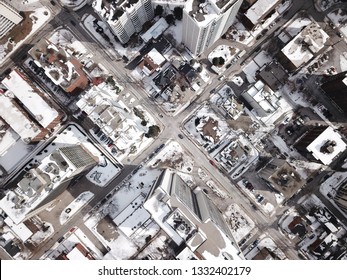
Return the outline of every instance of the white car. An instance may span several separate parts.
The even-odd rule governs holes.
[[[225,79],[225,75],[223,75],[219,77],[218,80],[221,81]]]

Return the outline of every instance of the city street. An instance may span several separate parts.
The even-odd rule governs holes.
[[[201,94],[183,111],[173,117],[164,113],[159,117],[163,110],[150,98],[141,83],[130,77],[130,72],[125,66],[124,62],[120,61],[110,53],[103,49],[100,43],[96,42],[80,24],[71,24],[71,20],[78,23],[85,13],[94,13],[92,7],[87,6],[76,12],[71,12],[58,4],[54,6],[47,0],[42,1],[52,12],[52,19],[33,36],[27,39],[26,44],[14,53],[0,67],[1,72],[20,64],[30,49],[42,38],[51,34],[56,28],[64,26],[70,30],[93,55],[93,60],[103,65],[124,88],[124,92],[130,92],[136,99],[133,105],[140,104],[146,111],[150,113],[161,128],[161,133],[152,143],[138,155],[129,157],[127,162],[122,162],[124,166],[120,174],[105,187],[101,188],[88,181],[85,177],[72,183],[64,193],[59,196],[57,205],[49,212],[44,210],[38,215],[43,221],[47,221],[53,225],[55,232],[48,240],[37,247],[30,259],[38,259],[69,230],[74,227],[80,228],[84,233],[96,246],[102,253],[107,250],[88,228],[84,224],[84,217],[111,192],[138,166],[159,146],[169,140],[177,141],[202,169],[211,171],[209,175],[214,181],[230,195],[232,202],[240,205],[248,216],[254,221],[257,229],[257,236],[267,234],[286,255],[290,259],[299,259],[296,247],[278,229],[278,221],[286,209],[296,205],[298,200],[305,194],[313,193],[318,196],[341,221],[347,224],[347,219],[337,210],[331,204],[319,191],[318,184],[325,174],[320,174],[313,178],[312,182],[308,183],[301,192],[292,199],[283,207],[275,207],[276,214],[270,216],[260,209],[256,210],[251,207],[253,200],[240,189],[235,182],[210,165],[208,153],[191,139],[187,133],[182,129],[184,123],[199,106],[210,97],[210,91],[221,86],[216,74],[210,73],[213,78],[212,83],[206,86]],[[288,11],[264,37],[259,40],[250,48],[238,43],[228,42],[228,44],[247,51],[246,56],[226,70],[224,74],[227,78],[239,74],[242,70],[240,64],[244,61],[250,61],[256,54],[255,49],[263,46],[274,34],[280,28],[298,12],[304,10],[319,22],[323,21],[324,15],[315,9],[312,1],[293,0],[293,4]],[[80,194],[87,190],[93,193],[94,197],[81,211],[77,213],[66,223],[62,225],[59,222],[59,216],[64,208]],[[322,95],[315,83],[315,76],[308,79],[307,88],[317,100],[331,110],[333,108],[328,98]],[[335,44],[337,50],[342,53],[347,51],[346,44],[338,43]],[[10,257],[0,248],[0,258],[5,259]],[[208,53],[204,53],[200,59],[206,59]],[[345,119],[342,114],[338,113],[338,119]],[[75,121],[70,116],[67,121]],[[91,138],[94,143],[99,146],[95,139]],[[178,134],[184,134],[183,138],[178,137]],[[247,247],[253,239],[246,242]],[[110,157],[110,154],[104,151],[106,156]],[[63,107],[67,114],[71,113]],[[222,43],[218,41],[216,45]]]

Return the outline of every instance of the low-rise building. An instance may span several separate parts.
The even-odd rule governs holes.
[[[147,43],[151,40],[153,39],[157,39],[169,26],[165,19],[164,18],[160,18],[151,28],[144,33],[145,34],[140,35],[144,42]]]
[[[244,106],[241,102],[238,101],[234,95],[231,95],[230,97],[226,99],[224,103],[223,102],[222,107],[227,113],[230,117],[231,119],[236,120],[241,116],[243,112]]]
[[[94,86],[87,92],[86,92],[76,104],[93,123],[100,128],[100,129],[112,142],[119,151],[124,151],[136,143],[140,142],[146,132],[147,128],[139,123],[135,121],[135,116],[125,104],[112,95],[109,89],[103,88],[101,84],[98,86]]]
[[[268,86],[259,80],[246,91],[242,93],[242,97],[249,103],[249,105],[253,107],[256,113],[260,117],[264,117],[269,115],[275,112],[279,107],[278,102],[280,98],[279,93],[275,92]]]
[[[285,198],[289,198],[298,191],[302,188],[305,183],[305,181],[296,170],[293,166],[290,165],[287,161],[280,159],[275,158],[271,161],[263,168],[258,172],[259,177],[263,179],[268,185],[276,191],[282,194]]]
[[[287,82],[288,76],[288,75],[281,65],[277,62],[272,62],[272,63],[265,65],[260,69],[258,75],[257,73],[257,78],[261,80],[267,85],[272,89],[270,90],[276,91]]]
[[[55,85],[60,86],[66,93],[79,93],[87,87],[89,83],[88,77],[83,70],[83,66],[73,54],[68,49],[64,49],[44,38],[43,38],[28,52],[34,60],[35,64],[43,68],[45,73]]]
[[[272,14],[277,6],[283,1],[281,0],[257,0],[244,14],[243,18],[243,22],[246,27],[251,30],[255,28],[264,21],[267,17],[267,16]]]
[[[155,71],[159,71],[166,61],[165,57],[163,57],[154,47],[152,50],[145,55],[143,59],[138,66],[145,75],[148,76],[152,75]]]
[[[29,78],[17,69],[15,69],[1,82],[8,90],[0,94],[0,116],[21,138],[26,143],[36,142],[43,139],[48,134],[61,122],[62,114],[59,110],[54,108],[51,101],[47,101],[44,95],[33,83]]]
[[[329,36],[316,22],[311,21],[308,25],[303,28],[301,32],[297,34],[294,38],[290,40],[287,44],[281,51],[279,57],[284,67],[292,71],[296,70],[314,58],[316,54],[324,48]]]

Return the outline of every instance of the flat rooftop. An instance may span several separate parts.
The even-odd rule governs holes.
[[[245,14],[245,15],[254,25],[258,23],[258,22],[262,17],[265,14],[269,12],[273,9],[273,7],[280,3],[283,0],[259,0],[253,4],[247,11]]]
[[[19,106],[14,103],[10,98],[0,93],[0,115],[6,123],[10,125],[13,130],[23,139],[32,139],[36,137],[42,130],[33,122],[18,108]]]
[[[1,82],[5,85],[7,89],[11,91],[16,98],[24,105],[27,110],[35,119],[41,126],[45,128],[55,120],[60,114],[46,102],[40,95],[37,91],[39,90],[33,87],[26,81],[27,77],[22,74],[17,71],[19,70],[14,70]]]
[[[328,40],[329,36],[317,23],[312,22],[308,25],[298,34],[281,50],[284,55],[291,61],[293,65],[297,68],[307,62],[318,52],[323,48],[326,41]]]
[[[185,7],[186,12],[199,23],[204,24],[205,24],[211,21],[218,15],[219,15],[227,10],[235,4],[238,0],[207,0],[203,3],[198,0],[187,0]]]
[[[341,135],[337,131],[336,133],[332,127],[328,127],[309,145],[307,146],[307,150],[312,153],[312,154],[316,159],[321,161],[325,165],[331,164],[335,157],[346,150],[346,143],[342,139]]]

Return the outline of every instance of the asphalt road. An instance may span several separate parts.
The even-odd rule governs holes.
[[[56,216],[63,205],[55,210],[55,214],[42,212],[40,215],[43,219],[53,223],[56,230],[55,234],[45,243],[38,247],[31,259],[37,259],[64,234],[73,226],[81,227],[98,247],[102,248],[98,241],[88,231],[83,224],[83,216],[90,210],[121,182],[129,174],[158,146],[170,139],[176,140],[205,170],[211,170],[210,177],[228,192],[232,198],[244,208],[246,212],[257,224],[259,234],[268,233],[274,241],[287,255],[291,259],[298,259],[294,245],[287,241],[280,232],[276,229],[277,221],[281,214],[288,206],[278,210],[278,214],[270,217],[261,211],[255,211],[251,208],[249,198],[242,193],[231,180],[219,172],[215,172],[208,159],[208,155],[189,138],[185,136],[182,140],[176,136],[182,132],[182,124],[188,116],[210,96],[210,90],[220,87],[220,82],[215,77],[211,84],[207,86],[199,97],[184,111],[174,117],[163,114],[162,118],[157,117],[160,110],[155,102],[148,97],[141,84],[136,81],[129,81],[126,77],[130,74],[122,62],[110,59],[110,54],[99,46],[80,25],[71,25],[70,19],[78,22],[83,13],[90,10],[87,6],[77,13],[68,12],[58,6],[52,7],[48,0],[43,1],[53,10],[55,15],[51,22],[41,29],[33,36],[27,39],[26,45],[21,48],[0,67],[1,71],[20,63],[31,47],[43,37],[49,34],[58,26],[65,25],[74,33],[93,54],[95,62],[103,64],[115,77],[124,82],[123,86],[137,98],[136,102],[149,111],[160,125],[162,131],[158,138],[153,141],[152,145],[135,158],[131,158],[129,164],[125,166],[120,175],[116,178],[105,188],[98,188],[94,190],[95,197],[83,210],[75,215],[65,224],[61,226],[57,220],[52,219],[52,216]],[[313,1],[293,0],[293,4],[286,16],[279,21],[276,26],[269,30],[268,34],[251,47],[246,50],[251,57],[252,53],[258,46],[262,46],[273,33],[289,19],[300,10],[305,9],[316,19],[322,20],[322,14],[316,11],[313,6]],[[241,72],[240,61],[229,69],[223,75],[227,76]],[[78,195],[78,192],[73,194],[66,192],[59,198],[66,206],[72,198]],[[307,188],[313,188],[315,180]],[[92,188],[94,186],[84,185]],[[238,45],[239,49],[243,47]]]

